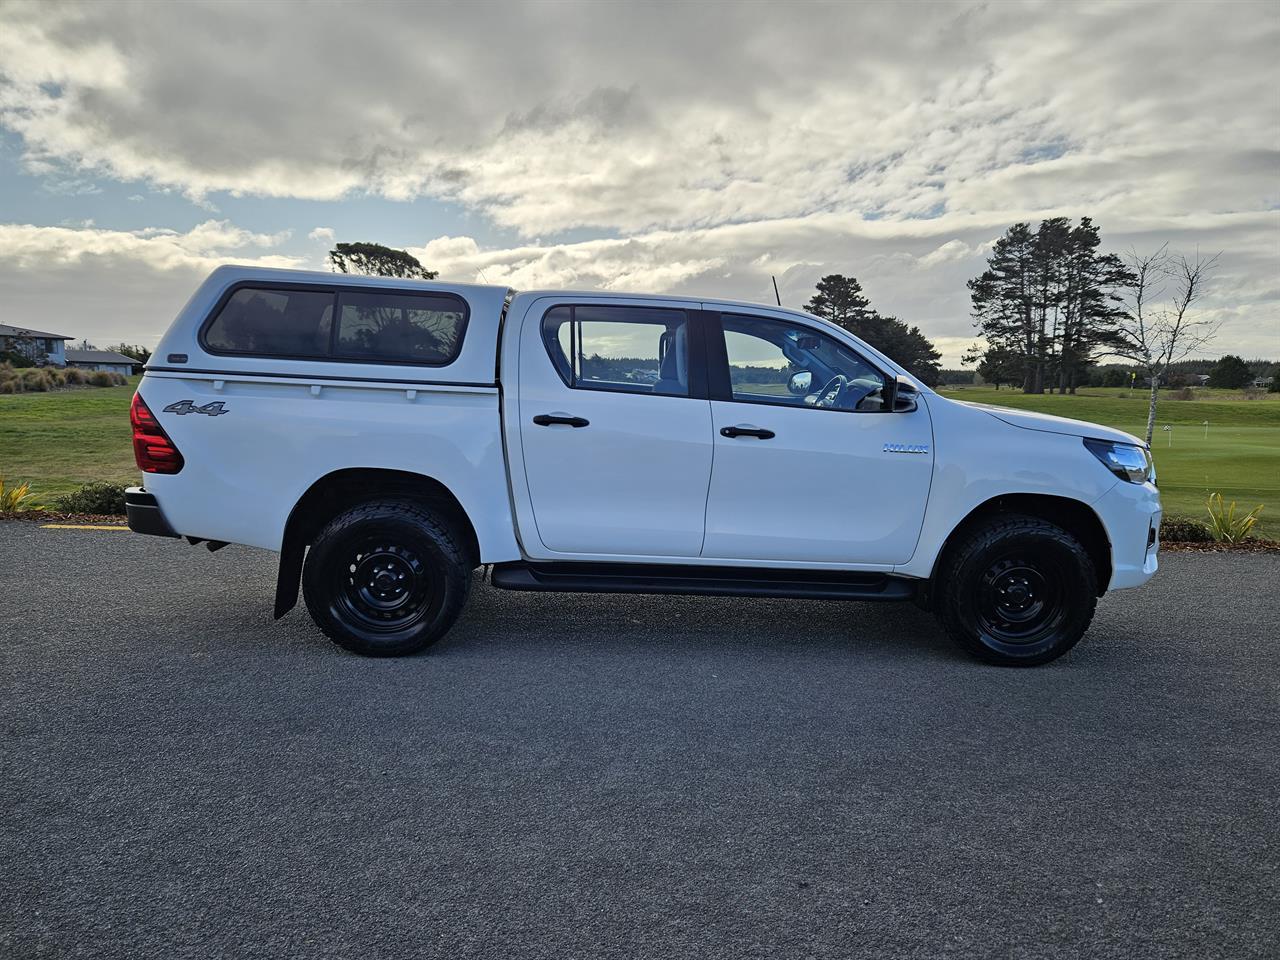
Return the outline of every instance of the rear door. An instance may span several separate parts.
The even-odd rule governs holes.
[[[921,529],[932,474],[931,427],[927,407],[901,412],[884,411],[879,397],[888,377],[843,340],[795,318],[725,313],[708,324],[709,385],[714,427],[715,457],[707,508],[704,558],[886,567],[910,559]]]
[[[710,404],[706,396],[704,340],[696,331],[698,304],[679,301],[632,301],[609,298],[560,301],[545,298],[532,304],[522,323],[519,357],[519,440],[537,544],[524,535],[525,551],[540,557],[697,558],[702,548],[706,502],[713,448]]]

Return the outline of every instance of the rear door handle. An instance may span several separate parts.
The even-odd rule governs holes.
[[[775,433],[771,430],[749,426],[743,425],[739,426],[729,426],[721,428],[720,433],[723,437],[734,438],[741,436],[746,436],[755,437],[762,440],[767,440],[775,437]]]
[[[542,426],[559,425],[566,425],[575,428],[587,427],[590,422],[585,418],[574,416],[551,414],[541,414],[533,417],[532,422],[536,425]]]

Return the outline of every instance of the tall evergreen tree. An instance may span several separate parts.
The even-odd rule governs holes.
[[[1018,356],[1022,359],[1024,393],[1043,393],[1046,389],[1073,392],[1100,348],[1116,343],[1118,321],[1124,316],[1118,292],[1130,277],[1125,264],[1113,254],[1099,254],[1099,228],[1087,217],[1073,227],[1068,217],[1044,220],[1033,234],[1028,223],[1016,223],[995,243],[985,273],[969,282],[974,319],[991,349]]]
[[[917,326],[909,326],[896,318],[882,315],[872,308],[859,283],[855,278],[837,274],[824,277],[817,283],[817,294],[804,306],[807,311],[839,325],[888,356],[928,386],[937,386],[941,376],[940,363],[941,356]]]

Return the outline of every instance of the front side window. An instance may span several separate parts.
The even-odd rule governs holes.
[[[684,310],[644,307],[575,305],[555,307],[544,316],[542,328],[543,339],[554,366],[564,382],[572,388],[684,396],[689,396],[689,320]]]
[[[778,319],[725,314],[721,317],[729,370],[729,388],[733,400],[851,411],[881,411],[885,377],[852,350],[835,339],[804,326]]]

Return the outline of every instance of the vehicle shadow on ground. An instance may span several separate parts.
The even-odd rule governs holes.
[[[909,602],[874,602],[648,595],[515,592],[494,589],[478,571],[467,608],[447,636],[411,660],[489,657],[518,649],[523,656],[541,648],[560,653],[569,647],[597,655],[631,655],[640,647],[670,656],[803,654],[810,657],[828,655],[902,662],[937,661],[988,669],[956,648],[933,616]],[[282,621],[271,620],[272,582],[254,577],[255,589],[218,590],[206,595],[189,595],[188,620],[208,644],[224,643],[243,652],[247,648],[304,651],[307,657],[354,657],[329,641],[311,620],[302,600]],[[1083,649],[1064,656],[1061,665],[1082,660]],[[1091,649],[1090,662],[1104,644],[1091,644],[1087,635],[1083,647]],[[1090,632],[1098,639],[1101,624]]]

